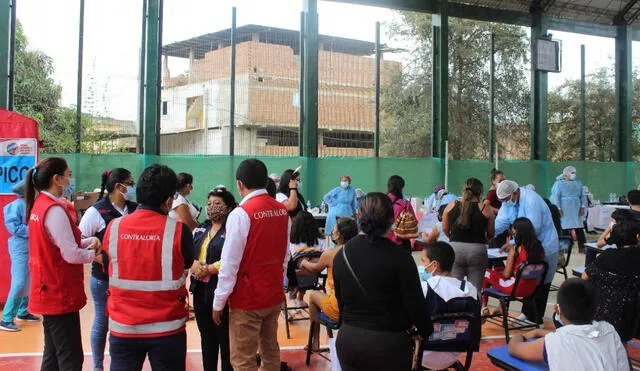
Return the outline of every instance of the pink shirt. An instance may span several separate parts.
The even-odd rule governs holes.
[[[397,218],[403,209],[404,210],[406,206],[410,212],[415,216],[415,212],[410,202],[406,200],[402,199],[396,202],[397,197],[391,194],[387,194],[393,204],[394,216],[394,223]],[[394,231],[389,231],[386,237],[398,245],[402,245],[402,240],[398,239],[393,232]]]
[[[42,193],[56,201],[61,206],[54,206],[50,208],[46,214],[44,222],[45,228],[48,235],[51,240],[60,250],[62,258],[69,264],[82,264],[91,263],[95,257],[95,252],[92,250],[86,250],[94,238],[86,238],[81,241],[82,246],[78,246],[75,240],[66,210],[60,200],[49,192],[43,191]]]

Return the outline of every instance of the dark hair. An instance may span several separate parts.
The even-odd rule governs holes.
[[[491,183],[500,175],[504,175],[504,172],[495,168],[493,168],[490,173],[491,174],[490,177]]]
[[[179,190],[188,185],[193,184],[193,177],[191,174],[182,172],[177,175],[177,190]]]
[[[636,206],[640,205],[640,190],[630,190],[627,194],[627,200],[630,205]]]
[[[445,242],[439,241],[435,241],[430,243],[425,246],[426,255],[430,261],[437,261],[440,265],[441,270],[445,272],[449,272],[452,270],[453,264],[455,260],[455,253],[451,245]]]
[[[533,225],[529,219],[524,217],[520,217],[513,222],[512,229],[516,232],[514,237],[516,246],[522,246],[524,247],[528,257],[528,261],[535,263],[544,260],[544,250],[540,242],[537,237],[535,229]]]
[[[105,196],[105,190],[107,191],[107,195],[113,192],[117,183],[122,183],[128,179],[131,175],[131,172],[129,170],[122,168],[115,168],[109,171],[104,171],[102,174],[101,190],[98,198],[101,199]]]
[[[269,195],[273,198],[277,197],[276,196],[277,191],[275,182],[274,181],[272,178],[268,178],[267,181],[266,189]]]
[[[439,221],[442,221],[442,219],[444,212],[446,209],[448,205],[446,204],[442,205],[441,205],[438,210],[438,217]]]
[[[303,243],[309,247],[318,246],[318,240],[323,238],[319,230],[315,220],[312,214],[306,211],[300,211],[293,220],[291,227],[290,242],[296,244]]]
[[[610,235],[605,241],[609,244],[614,244],[618,247],[630,246],[634,246],[638,244],[638,240],[637,237],[640,232],[640,224],[636,221],[632,219],[626,219],[616,223],[611,230]]]
[[[630,209],[615,209],[612,213],[610,218],[616,221],[616,223],[621,223],[628,220],[633,220],[633,216]]]
[[[387,186],[387,193],[394,195],[396,198],[401,199],[403,198],[403,193],[402,193],[405,186],[405,182],[403,178],[397,175],[393,175],[388,179]]]
[[[225,187],[217,187],[210,191],[207,198],[213,197],[217,197],[221,198],[227,207],[229,212],[234,209],[237,205],[235,198],[232,193],[228,191]]]
[[[292,178],[294,171],[293,169],[288,169],[283,172],[283,173],[280,178],[280,182],[278,187],[277,189],[277,193],[282,193],[288,196],[290,195],[289,183]]]
[[[394,215],[393,206],[390,199],[385,194],[377,192],[371,192],[366,195],[359,208],[359,227],[362,232],[365,233],[370,240],[374,240],[385,236],[387,232],[393,223]]]
[[[465,183],[462,194],[462,199],[460,202],[460,214],[458,220],[459,225],[464,228],[469,228],[471,217],[472,211],[472,199],[481,195],[483,191],[483,184],[479,179],[475,178],[468,178]]]
[[[248,159],[241,162],[236,171],[236,179],[242,182],[247,189],[264,189],[267,184],[267,168],[263,162],[254,158]]]
[[[25,182],[26,221],[29,220],[31,211],[36,195],[36,191],[43,191],[47,189],[51,186],[51,182],[54,175],[58,175],[63,176],[65,172],[69,167],[65,159],[57,157],[50,157],[40,161],[36,166],[28,171]]]
[[[578,278],[569,278],[562,283],[558,291],[557,300],[561,312],[568,321],[577,325],[590,324],[594,319],[597,307],[597,295],[596,290],[592,283]]]
[[[155,207],[159,207],[169,198],[175,195],[177,188],[177,177],[175,172],[170,168],[164,165],[154,164],[143,170],[139,177],[136,187],[136,196],[139,203]]]
[[[336,217],[336,225],[338,232],[342,238],[343,245],[358,234],[357,224],[355,219],[348,217]]]

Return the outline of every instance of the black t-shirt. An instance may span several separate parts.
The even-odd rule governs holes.
[[[430,315],[422,291],[416,265],[411,256],[400,246],[384,237],[373,241],[364,236],[356,236],[345,245],[344,250],[351,265],[358,279],[367,292],[368,296],[361,290],[346,264],[342,252],[337,254],[334,259],[333,271],[336,296],[339,304],[342,321],[352,326],[385,332],[398,332],[408,330],[413,323],[425,338],[433,331]]]
[[[638,211],[631,209],[631,213],[632,217],[635,221],[640,222],[640,211]]]
[[[598,255],[593,264],[594,264],[601,270],[610,272],[621,275],[628,276],[640,274],[640,247],[622,247],[624,248],[608,249]]]
[[[454,242],[477,243],[486,243],[486,231],[488,220],[479,208],[478,202],[473,202],[471,206],[471,215],[468,227],[462,227],[458,220],[461,214],[461,210],[462,206],[460,202],[456,202],[455,206],[449,213],[450,241]]]

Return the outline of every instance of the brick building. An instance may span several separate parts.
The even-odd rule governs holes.
[[[258,155],[298,155],[298,131],[300,119],[299,79],[300,73],[299,32],[257,25],[237,27],[236,47],[235,153]],[[229,126],[230,33],[228,29],[163,46],[163,77],[161,131],[161,153],[173,153],[227,154],[229,150],[228,138]],[[367,156],[372,154],[375,119],[374,85],[375,81],[375,43],[322,35],[319,39],[319,63],[318,142],[320,155]],[[188,70],[183,74],[170,76],[170,58],[182,58],[188,62]],[[400,62],[382,60],[381,79],[383,84],[392,71],[401,69]]]

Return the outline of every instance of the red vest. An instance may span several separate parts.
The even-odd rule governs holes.
[[[53,206],[63,206],[46,194],[40,193],[35,200],[28,223],[29,229],[29,266],[31,277],[28,310],[33,313],[49,315],[55,315],[75,312],[80,310],[86,303],[86,297],[84,289],[84,273],[82,264],[71,264],[66,262],[61,255],[60,248],[53,243],[47,233],[44,223],[47,212]],[[81,246],[81,232],[72,221],[71,216],[67,215],[77,244]]]
[[[188,314],[187,299],[188,294],[185,285],[186,273],[181,248],[182,223],[151,210],[138,210],[133,213],[112,221],[108,226],[103,239],[103,248],[109,256],[109,298],[107,302],[110,332],[114,335],[122,337],[159,337],[174,334],[184,330]]]
[[[240,206],[248,215],[251,223],[242,260],[237,275],[237,280],[233,292],[229,298],[229,304],[231,308],[245,310],[255,310],[273,307],[281,303],[284,299],[282,282],[284,275],[283,263],[287,249],[288,236],[287,236],[289,217],[285,206],[265,193],[252,198]]]

